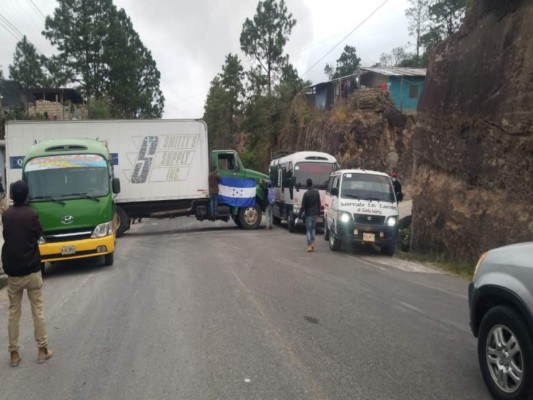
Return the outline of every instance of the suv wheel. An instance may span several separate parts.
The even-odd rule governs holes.
[[[489,310],[482,319],[479,332],[478,345],[478,358],[483,377],[489,390],[496,399],[504,399],[508,400],[525,398],[526,394],[532,389],[533,383],[531,377],[533,364],[532,338],[519,314],[511,308],[503,306],[498,306]]]

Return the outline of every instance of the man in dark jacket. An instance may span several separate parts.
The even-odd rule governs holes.
[[[313,188],[313,183],[311,178],[306,180],[307,190],[303,196],[299,216],[300,219],[305,218],[307,242],[307,252],[311,252],[314,251],[315,245],[315,230],[317,219],[320,215],[321,205],[319,190]]]
[[[42,229],[37,212],[28,206],[29,189],[26,183],[22,181],[16,181],[11,188],[11,194],[14,204],[2,214],[3,232],[4,242],[1,255],[4,270],[8,276],[9,320],[8,323],[9,349],[11,356],[11,367],[17,367],[21,360],[19,353],[19,322],[21,314],[21,303],[25,288],[31,305],[34,327],[34,334],[38,347],[38,363],[42,363],[48,360],[53,354],[48,347],[41,288],[43,283],[41,271],[41,260],[38,243],[39,239],[42,235]]]

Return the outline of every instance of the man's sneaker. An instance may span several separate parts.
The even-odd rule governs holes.
[[[20,364],[21,360],[21,358],[18,352],[19,351],[12,351],[11,354],[10,359],[10,363],[11,367],[16,367]]]
[[[307,252],[312,252],[313,250],[313,248],[310,244],[307,248]]]
[[[44,348],[39,348],[38,353],[38,363],[41,364],[45,362],[52,357],[52,352],[46,347],[42,347]]]

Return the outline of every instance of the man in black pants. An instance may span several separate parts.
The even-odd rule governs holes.
[[[313,184],[312,179],[308,178],[306,182],[307,190],[303,196],[299,216],[300,219],[305,218],[307,242],[307,252],[311,252],[314,251],[315,245],[315,230],[317,219],[320,214],[321,206],[320,195],[318,190],[313,188]]]

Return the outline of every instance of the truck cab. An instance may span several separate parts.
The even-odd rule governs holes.
[[[255,181],[255,202],[244,207],[240,207],[234,204],[225,204],[223,200],[219,200],[218,215],[228,215],[240,227],[247,229],[253,229],[258,227],[262,218],[262,211],[264,210],[266,201],[266,182],[268,175],[244,167],[237,152],[233,150],[213,150],[210,154],[210,165],[216,167],[219,175],[224,182],[226,178],[238,180],[242,179]]]

